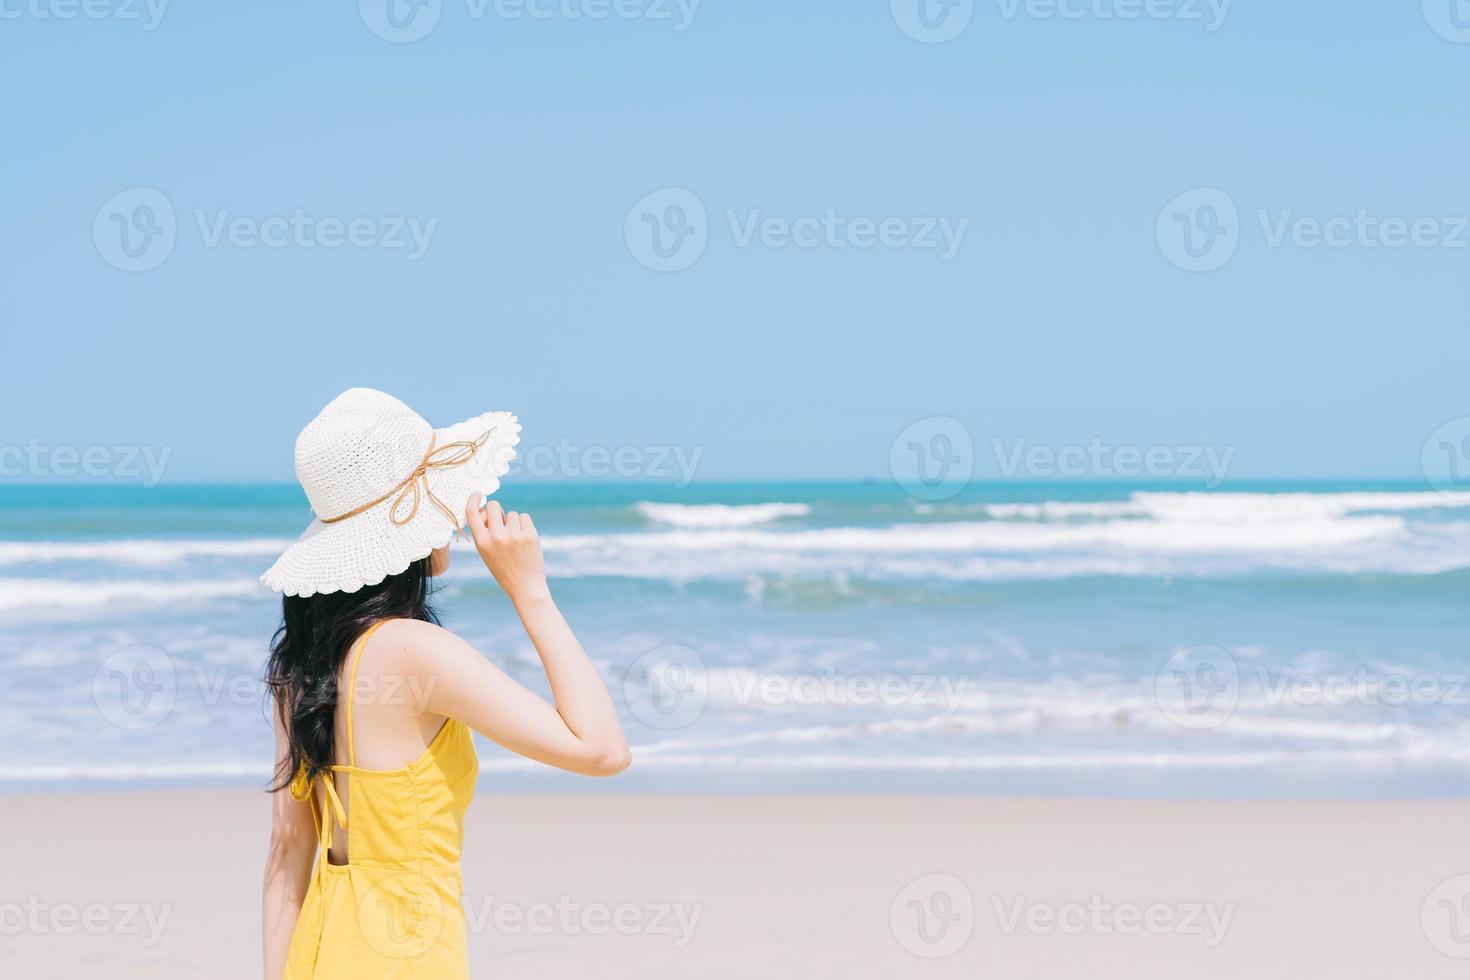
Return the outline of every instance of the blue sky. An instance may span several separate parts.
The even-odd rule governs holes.
[[[7,364],[0,444],[167,446],[173,479],[289,479],[293,435],[337,391],[360,383],[393,392],[439,423],[495,408],[519,413],[529,445],[699,448],[705,478],[843,478],[886,474],[895,435],[931,415],[957,418],[975,441],[977,473],[998,476],[994,445],[1230,448],[1233,477],[1416,476],[1429,433],[1470,410],[1464,367],[1470,350],[1470,237],[1464,163],[1470,156],[1470,34],[1435,3],[1363,3],[1153,0],[1157,16],[1121,17],[1138,0],[1065,0],[1066,17],[1042,0],[976,2],[957,37],[931,44],[904,33],[905,0],[708,1],[618,0],[614,15],[594,20],[599,0],[538,0],[536,18],[512,0],[443,0],[425,37],[399,44],[368,28],[384,4],[166,4],[93,0],[102,16],[63,19],[68,0],[8,0],[0,33],[7,200],[0,305]],[[1175,221],[1207,233],[1201,211],[1174,218],[1165,205],[1194,188],[1217,188],[1238,211],[1232,238],[1196,272],[1166,238]],[[175,218],[174,241],[154,268],[129,272],[116,243],[136,211],[134,187],[161,191]],[[705,211],[688,266],[665,272],[636,232],[700,216],[636,203],[666,188],[684,189]],[[1338,248],[1315,243],[1313,224],[1362,214],[1359,219]],[[1418,222],[1419,243],[1386,248],[1383,219]],[[331,246],[354,218],[362,244]],[[947,252],[943,225],[964,232]]]

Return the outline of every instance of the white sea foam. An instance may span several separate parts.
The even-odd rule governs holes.
[[[1401,516],[1383,515],[1347,519],[1235,525],[1200,523],[1117,520],[1085,524],[1055,524],[976,522],[904,524],[878,528],[850,527],[781,532],[743,529],[565,536],[548,539],[548,546],[563,551],[607,546],[665,552],[758,550],[803,553],[960,553],[1065,551],[1083,548],[1105,548],[1123,552],[1274,552],[1283,550],[1328,548],[1397,536],[1406,528]]]
[[[258,597],[264,594],[262,586],[253,579],[166,582],[94,581],[0,578],[0,610],[82,610],[107,606],[115,603],[175,605],[229,598]]]
[[[928,703],[891,703],[877,708],[853,707],[845,688],[835,688],[830,699],[821,683],[801,687],[813,696],[795,708],[754,704],[755,709],[779,715],[834,709],[860,719],[841,724],[791,725],[717,738],[671,737],[642,747],[653,753],[777,743],[836,741],[880,742],[893,735],[1032,735],[1103,737],[1187,737],[1197,744],[1208,742],[1270,741],[1343,746],[1395,747],[1411,754],[1438,754],[1441,748],[1470,735],[1470,726],[1455,729],[1448,742],[1443,729],[1351,713],[1345,708],[1329,717],[1274,705],[1254,686],[1241,690],[1238,709],[1219,727],[1185,732],[1159,705],[1150,691],[1113,682],[1091,687],[1071,681],[979,685],[966,677],[929,678],[902,687]],[[739,717],[752,708],[755,685],[742,679],[749,672],[743,668],[682,672],[680,681],[706,700],[709,711],[731,710]],[[765,689],[796,689],[798,677],[766,671],[758,675]]]
[[[655,753],[638,744],[631,747],[637,770],[769,771],[820,772],[863,771],[916,772],[1195,770],[1316,766],[1380,768],[1413,765],[1470,765],[1470,749],[1446,746],[1443,752],[1429,757],[1392,749],[1331,749],[1315,750],[1271,749],[1219,752],[1074,750],[1054,753],[1025,753],[935,754],[813,753],[789,755],[707,752]],[[249,780],[264,783],[272,777],[268,766],[253,762],[136,763],[110,763],[0,766],[0,782],[60,783],[82,781],[186,781],[200,779]],[[520,756],[497,755],[480,759],[481,772],[556,772],[545,765]]]
[[[811,509],[808,504],[779,502],[743,505],[709,504],[699,505],[688,505],[667,503],[639,502],[635,507],[641,515],[655,522],[681,528],[735,528],[764,524],[788,517],[800,517],[809,514]]]
[[[262,784],[271,778],[270,767],[259,762],[212,762],[187,763],[102,763],[0,766],[0,782],[64,782],[81,780],[108,781],[159,780],[186,780],[206,778],[259,780]]]
[[[1134,517],[1199,524],[1274,524],[1303,519],[1321,519],[1376,512],[1399,512],[1470,507],[1470,493],[1413,492],[1271,493],[1219,492],[1140,492],[1135,492],[1125,501],[1010,503],[976,505],[983,513],[998,519],[1066,520],[1070,519]]]
[[[1390,750],[1322,750],[1318,751],[1270,750],[1235,752],[1067,752],[1051,754],[903,755],[848,754],[758,755],[697,753],[640,755],[640,746],[631,748],[638,768],[744,771],[787,771],[810,772],[859,771],[959,772],[966,771],[1061,771],[1151,769],[1157,770],[1326,766],[1359,766],[1379,768],[1406,764],[1463,766],[1470,763],[1470,749],[1460,749],[1433,759]],[[523,758],[500,758],[481,761],[482,771],[536,771],[545,767]]]
[[[162,566],[193,558],[275,557],[291,543],[289,539],[130,539],[94,541],[0,541],[0,565],[73,561],[103,562],[137,566]]]
[[[730,691],[708,677],[694,678],[712,699],[697,727],[644,741],[635,732],[633,751],[638,770],[841,772],[850,771],[932,772],[1141,770],[1178,771],[1316,766],[1341,770],[1409,766],[1470,766],[1470,724],[1446,716],[1439,724],[1415,724],[1337,710],[1328,718],[1271,708],[1255,696],[1243,697],[1241,711],[1219,728],[1189,732],[1168,722],[1140,689],[1106,681],[1097,689],[1075,679],[993,686],[967,697],[959,713],[917,711],[898,706],[814,715],[802,708],[788,724],[753,729],[758,717],[747,710],[723,712]],[[0,766],[0,782],[58,782],[74,780],[181,780],[212,778],[264,781],[270,775],[262,762],[227,760],[174,761],[162,758]],[[549,771],[531,760],[492,753],[481,764],[483,771]],[[824,719],[856,717],[836,724]]]
[[[817,576],[848,584],[855,579],[937,578],[988,581],[1096,576],[1213,576],[1277,571],[1328,574],[1432,574],[1470,566],[1470,516],[1453,513],[1470,505],[1470,494],[1404,493],[1149,493],[1135,493],[1127,501],[980,505],[957,520],[912,522],[892,525],[785,529],[771,522],[808,513],[806,504],[698,505],[639,503],[639,511],[661,526],[647,531],[550,535],[543,538],[554,576],[612,576],[668,580],[737,579],[748,583],[761,576]],[[257,571],[289,544],[289,538],[0,542],[0,566],[70,562],[155,567],[193,560],[230,563],[231,572]]]
[[[549,539],[547,548],[559,557],[563,574],[644,576],[677,579],[774,574],[997,580],[1102,575],[1191,576],[1279,570],[1331,574],[1432,574],[1470,566],[1470,521],[1442,519],[1424,524],[1424,511],[1470,508],[1470,493],[1396,492],[1311,493],[1135,493],[1126,501],[963,505],[953,516],[989,517],[880,526],[790,530],[753,527],[684,528],[640,534],[573,535]]]
[[[678,582],[717,578],[732,582],[724,601],[697,590],[697,603],[781,602],[793,597],[885,594],[916,605],[890,610],[920,623],[914,630],[836,645],[848,607],[813,614],[809,628],[756,615],[743,635],[730,606],[717,606],[719,639],[683,636],[715,665],[726,658],[756,665],[790,690],[803,669],[904,676],[914,670],[972,678],[956,698],[939,704],[850,702],[843,693],[810,701],[758,704],[714,670],[686,677],[707,700],[699,720],[678,731],[658,732],[630,723],[637,771],[930,772],[1156,770],[1182,780],[1192,770],[1219,771],[1213,782],[1251,784],[1271,768],[1358,774],[1437,766],[1470,768],[1470,723],[1453,703],[1301,705],[1270,698],[1256,664],[1329,676],[1358,654],[1301,648],[1295,626],[1281,637],[1275,615],[1256,622],[1248,595],[1237,609],[1242,635],[1261,629],[1256,652],[1234,646],[1241,669],[1238,707],[1220,727],[1194,732],[1175,725],[1152,691],[1151,643],[1177,626],[1178,607],[1164,606],[1158,633],[1130,634],[1131,620],[1103,623],[1075,656],[1022,647],[1040,616],[1091,615],[1059,588],[1055,610],[1001,609],[1001,626],[975,616],[970,597],[930,579],[993,581],[1095,575],[1159,577],[1245,575],[1276,572],[1425,574],[1470,567],[1470,493],[1238,494],[1141,493],[1114,502],[968,503],[833,508],[861,525],[912,512],[895,526],[812,527],[797,514],[744,509],[797,505],[694,506],[657,515],[624,510],[620,530],[547,536],[549,566],[558,578],[604,575]],[[14,688],[8,731],[20,754],[0,770],[0,783],[118,780],[268,780],[269,736],[257,703],[209,702],[217,678],[258,677],[266,607],[280,601],[254,579],[290,538],[0,542],[0,617],[17,623],[8,647],[0,643],[0,676]],[[92,674],[104,653],[141,640],[168,649],[184,678],[168,725],[142,736],[109,726],[92,700]],[[1423,583],[1428,627],[1384,646],[1385,632],[1363,634],[1381,672],[1444,677],[1461,668],[1436,603],[1453,602],[1451,583]],[[468,601],[458,612],[521,669],[537,670],[533,650],[507,623],[488,627]],[[631,640],[589,619],[611,679],[619,664],[668,639]],[[222,759],[184,751],[177,740],[208,726],[236,747]],[[484,770],[541,771],[544,766],[489,751]],[[452,575],[488,586],[471,550]],[[1368,583],[1387,609],[1407,583]],[[1370,601],[1362,622],[1377,631],[1393,618]],[[1353,601],[1349,591],[1321,590],[1333,604]],[[990,629],[1016,629],[1018,639],[990,638]],[[1330,625],[1325,648],[1348,629]]]

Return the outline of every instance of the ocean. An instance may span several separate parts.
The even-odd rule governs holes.
[[[1470,496],[1393,483],[1233,484],[1209,493],[1171,485],[975,483],[946,501],[916,501],[892,483],[510,484],[499,495],[507,507],[532,512],[543,535],[554,592],[619,703],[634,750],[635,766],[608,786],[668,790],[919,792],[1207,797],[1463,797],[1470,789]],[[155,488],[10,486],[0,499],[0,791],[141,785],[265,784],[272,744],[259,677],[281,602],[256,579],[310,517],[296,486],[161,486]],[[534,651],[472,549],[461,544],[435,598],[446,623],[525,684],[547,692]],[[586,784],[482,743],[482,788],[571,790]]]

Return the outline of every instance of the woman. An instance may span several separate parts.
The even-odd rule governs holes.
[[[613,775],[629,765],[629,752],[607,689],[550,597],[537,532],[530,518],[485,502],[512,460],[520,426],[508,413],[490,413],[438,431],[394,398],[370,389],[351,389],[332,401],[302,432],[296,444],[296,470],[317,518],[261,579],[283,595],[283,623],[275,637],[266,679],[274,694],[277,771],[271,841],[265,871],[262,927],[267,978],[468,977],[459,861],[463,822],[478,770],[470,729],[524,756],[585,775]],[[467,524],[482,561],[511,600],[546,669],[555,705],[524,689],[437,621],[427,602],[431,577],[445,572],[460,523]]]

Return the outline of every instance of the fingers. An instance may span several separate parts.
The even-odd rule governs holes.
[[[532,537],[536,536],[536,530],[529,514],[511,511],[506,513],[505,518],[506,528],[513,537]]]
[[[482,511],[475,505],[475,498],[471,498],[466,507],[466,518],[477,544],[485,544],[520,537],[535,537],[537,532],[529,514],[513,511],[505,511],[499,501],[487,500]]]
[[[506,512],[498,502],[492,501],[486,511],[491,511],[490,524],[490,532],[492,540],[498,545],[502,547],[513,539],[518,526],[515,512]]]
[[[486,520],[486,511],[481,510],[479,502],[484,500],[483,495],[472,495],[466,502],[465,518],[472,537],[477,548],[483,548],[489,545],[489,535]]]

